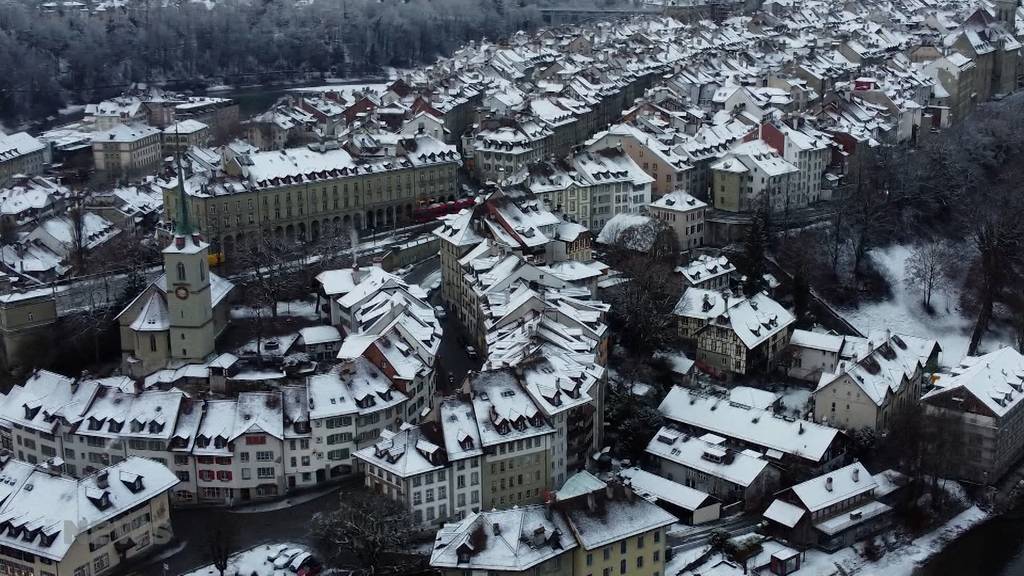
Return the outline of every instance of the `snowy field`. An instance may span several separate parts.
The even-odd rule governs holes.
[[[280,566],[285,560],[279,561],[279,566],[275,567],[274,562],[269,560],[268,557],[278,556],[279,551],[284,550],[283,555],[294,557],[296,552],[308,552],[305,546],[287,543],[261,545],[236,554],[230,560],[224,576],[265,576],[290,575],[296,573],[289,570],[288,565]],[[184,574],[181,576],[218,576],[218,572],[212,564]]]
[[[941,361],[945,365],[956,364],[966,354],[974,319],[965,316],[958,307],[959,294],[954,291],[942,291],[933,295],[932,303],[936,311],[935,315],[928,315],[923,308],[920,294],[905,285],[905,264],[912,251],[908,246],[893,246],[888,248],[872,250],[868,254],[883,276],[889,281],[893,296],[891,300],[864,304],[856,309],[839,310],[845,318],[864,334],[888,328],[897,333],[933,338],[938,341],[943,351]],[[992,335],[991,330],[980,346],[983,352],[990,351],[1011,342],[1008,336]]]

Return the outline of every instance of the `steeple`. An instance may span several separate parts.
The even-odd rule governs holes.
[[[180,146],[176,146],[175,151],[175,155],[179,197],[178,202],[179,206],[175,230],[176,236],[188,236],[192,234],[193,230],[188,216],[187,197],[185,190],[182,163],[181,165]],[[175,124],[176,140],[180,144],[180,140],[177,136],[178,127]]]

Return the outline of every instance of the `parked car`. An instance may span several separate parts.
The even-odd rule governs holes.
[[[441,306],[435,306],[434,309],[435,314],[436,318],[441,319],[445,319],[446,317],[446,310]]]
[[[469,345],[465,347],[467,355],[471,359],[476,359],[478,358],[478,354],[474,346],[470,345]]]
[[[303,550],[296,548],[290,548],[281,553],[273,563],[274,569],[283,569],[289,566],[295,557],[303,553]]]

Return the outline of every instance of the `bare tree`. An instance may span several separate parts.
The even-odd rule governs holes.
[[[231,557],[235,552],[238,544],[237,539],[237,528],[231,521],[227,520],[227,515],[221,514],[215,516],[216,520],[210,525],[206,535],[206,550],[210,560],[221,576],[225,574]]]
[[[931,242],[916,247],[908,258],[905,265],[905,283],[908,288],[922,291],[922,302],[926,310],[932,311],[932,297],[934,292],[943,288],[947,277],[946,273],[951,257],[951,250],[945,242]]]
[[[398,553],[403,552],[413,535],[412,528],[413,524],[407,510],[398,502],[376,493],[342,493],[338,510],[331,512],[320,512],[313,516],[310,531],[316,550],[326,563],[333,566],[362,569],[362,574],[398,574],[406,564]]]
[[[649,353],[664,347],[676,338],[676,319],[672,312],[680,296],[680,284],[670,264],[637,254],[621,260],[617,266],[629,280],[613,288],[609,294],[613,322],[619,325],[622,344],[630,350]]]

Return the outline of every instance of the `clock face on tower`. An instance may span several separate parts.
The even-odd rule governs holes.
[[[187,288],[182,286],[175,289],[175,294],[178,299],[184,300],[188,298],[189,292]]]

